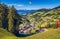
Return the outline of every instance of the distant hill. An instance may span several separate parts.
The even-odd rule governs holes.
[[[43,9],[33,10],[18,10],[16,11],[20,14],[28,14],[36,12],[46,12],[51,10],[52,9],[48,9],[42,8]]]
[[[32,14],[32,13],[27,15],[27,19],[31,21],[36,21],[36,22],[39,22],[39,26],[43,27],[42,26],[45,27],[48,26],[48,23],[50,22],[50,24],[51,24],[51,22],[53,22],[52,24],[54,23],[55,25],[54,25],[55,26],[56,24],[55,23],[58,19],[60,19],[60,6],[58,6],[49,10],[46,9],[40,9],[40,10],[38,10]],[[53,25],[50,25],[53,26]],[[49,22],[47,23],[47,22]],[[45,23],[46,23],[46,24]],[[45,25],[44,24],[45,24]]]
[[[46,12],[51,10],[52,9],[41,8],[43,9],[39,9],[36,11],[41,12]]]
[[[54,8],[51,10],[56,9],[60,8],[60,6],[58,6]]]
[[[35,12],[37,10],[18,10],[16,11],[20,14],[27,14]]]
[[[28,14],[38,12],[46,12],[56,9],[60,8],[60,6],[58,6],[56,7],[51,9],[41,8],[43,9],[33,10],[18,10],[16,11],[20,14]]]

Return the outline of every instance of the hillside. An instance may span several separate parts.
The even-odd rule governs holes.
[[[46,32],[39,33],[31,36],[25,37],[17,37],[12,34],[13,33],[8,32],[4,29],[0,28],[0,38],[3,39],[60,39],[60,29],[59,28],[57,29],[53,29],[51,28]]]
[[[32,13],[27,15],[27,19],[31,21],[39,22],[39,26],[44,27],[44,26],[48,26],[50,23],[52,27],[53,24],[55,27],[54,23],[55,25],[56,21],[60,19],[60,7],[58,7],[60,6],[56,7],[52,9],[49,11],[45,12],[41,12],[37,11],[38,12]]]
[[[40,33],[38,34],[27,37],[26,39],[60,39],[60,29],[49,29],[49,31]]]
[[[8,32],[6,32],[8,31],[2,28],[0,28],[0,39],[16,39],[16,35],[15,37],[12,33]]]

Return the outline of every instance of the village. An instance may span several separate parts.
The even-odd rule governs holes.
[[[19,34],[35,34],[40,32],[44,32],[49,31],[45,28],[41,29],[40,28],[37,24],[39,23],[35,22],[31,22],[30,25],[27,21],[26,23],[20,25],[19,28]]]
[[[19,34],[26,34],[24,35],[30,34],[34,34],[42,32],[47,32],[48,30],[48,29],[44,27],[44,28],[41,29],[41,27],[39,27],[38,22],[29,22],[31,23],[26,22],[25,23],[20,25],[18,30],[19,32]],[[59,19],[56,23],[56,27],[59,28],[60,26],[60,21]]]

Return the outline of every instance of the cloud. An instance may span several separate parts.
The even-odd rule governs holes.
[[[21,4],[17,5],[18,6],[25,6],[23,5],[19,5]]]
[[[8,6],[12,6],[13,5],[19,7],[23,6],[25,5],[19,4],[7,4]]]
[[[20,8],[25,6],[22,4],[6,4],[9,6],[15,5],[14,6],[17,10],[21,9],[23,8]]]

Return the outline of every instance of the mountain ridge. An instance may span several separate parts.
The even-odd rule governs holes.
[[[20,14],[28,14],[36,12],[47,12],[55,9],[60,8],[60,6],[58,6],[51,9],[48,9],[44,8],[36,10],[18,10],[16,11]]]

